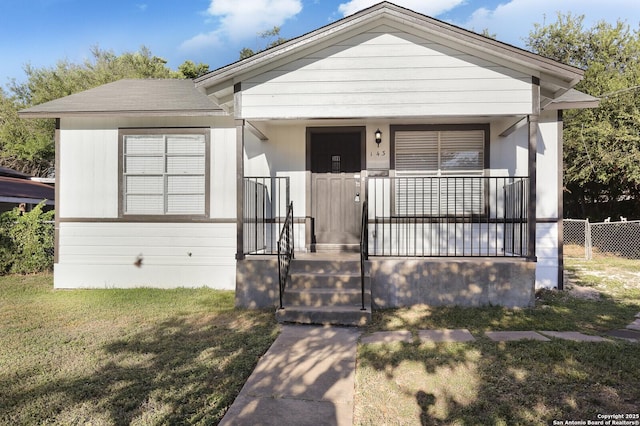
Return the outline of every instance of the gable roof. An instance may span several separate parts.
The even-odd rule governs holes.
[[[444,43],[448,43],[463,51],[485,57],[492,61],[508,66],[524,68],[539,74],[543,104],[547,104],[569,90],[583,78],[584,71],[579,69],[490,38],[475,33],[385,1],[301,36],[242,60],[213,71],[195,80],[196,87],[213,97],[220,106],[227,103],[227,107],[231,106],[233,89],[236,83],[241,82],[243,77],[263,69],[268,69],[269,65],[300,54],[300,52],[320,46],[328,40],[368,26],[387,24]]]
[[[20,117],[31,118],[57,118],[67,116],[99,115],[140,116],[159,116],[192,115],[203,116],[224,114],[222,110],[200,91],[195,88],[193,80],[165,79],[123,79],[68,96],[28,108],[19,112]]]

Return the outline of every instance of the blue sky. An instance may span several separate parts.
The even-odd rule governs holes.
[[[299,36],[378,2],[378,0],[0,0],[0,86],[4,86],[12,79],[24,81],[23,66],[28,63],[36,67],[53,67],[61,58],[77,63],[89,58],[92,45],[118,53],[137,51],[143,44],[156,55],[165,58],[173,70],[186,59],[209,64],[214,69],[236,61],[243,47],[261,49],[258,33],[277,25],[281,27],[281,35],[288,38]],[[637,30],[640,23],[640,0],[394,0],[397,4],[471,30],[481,31],[486,28],[500,40],[524,48],[523,40],[536,23],[554,21],[558,11],[584,15],[587,28],[599,20],[613,22],[620,18]]]

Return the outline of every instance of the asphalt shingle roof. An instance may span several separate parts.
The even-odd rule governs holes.
[[[45,103],[20,111],[21,117],[32,117],[55,118],[63,116],[92,115],[154,115],[158,116],[169,115],[218,115],[223,114],[223,110],[196,88],[192,80],[166,79],[123,79]]]

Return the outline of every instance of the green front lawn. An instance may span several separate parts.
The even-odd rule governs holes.
[[[275,339],[277,328],[272,311],[234,310],[234,292],[200,289],[154,290],[150,289],[53,291],[51,275],[0,276],[0,424],[176,424],[191,423],[214,424],[219,421],[235,398],[260,357]]]
[[[549,342],[528,341],[496,343],[485,337],[483,332],[491,330],[540,330],[579,331],[583,333],[603,335],[606,331],[626,327],[640,310],[640,262],[617,259],[601,259],[588,262],[569,260],[567,268],[577,275],[577,284],[597,289],[603,295],[597,300],[576,298],[569,292],[546,291],[539,293],[535,307],[530,309],[480,308],[430,308],[425,306],[376,312],[366,333],[387,330],[411,330],[416,338],[419,329],[468,328],[477,339],[474,343],[422,344],[416,339],[411,343],[359,345],[356,379],[355,420],[360,425],[458,424],[463,425],[547,425],[556,420],[598,420],[597,414],[637,414],[640,410],[640,344],[617,340],[607,343],[574,342],[556,339]]]

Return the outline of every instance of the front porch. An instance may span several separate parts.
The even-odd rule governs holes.
[[[361,325],[370,319],[371,309],[400,307],[418,304],[476,306],[491,304],[512,307],[530,306],[534,302],[535,264],[528,259],[527,177],[485,177],[451,176],[376,177],[358,176],[358,186],[365,189],[357,203],[363,209],[358,217],[360,241],[354,254],[354,245],[321,246],[304,241],[311,221],[291,213],[287,217],[285,206],[291,206],[289,178],[245,178],[245,218],[243,222],[243,242],[248,249],[237,263],[236,305],[248,307],[279,306],[278,316],[281,320],[291,322]],[[323,246],[327,251],[313,252]]]
[[[364,171],[351,179],[353,212],[357,216],[348,218],[337,216],[334,220],[356,222],[357,236],[361,235],[364,217],[366,225],[367,255],[373,257],[483,257],[496,258],[504,257],[527,258],[530,252],[529,240],[530,224],[528,217],[529,195],[529,179],[525,177],[435,176],[414,176],[408,177],[368,176]],[[243,255],[276,255],[278,250],[278,238],[284,225],[287,209],[291,202],[291,177],[245,177],[242,231]],[[334,251],[359,251],[360,242],[357,238],[350,244],[342,244],[340,238],[332,244],[318,244],[315,235],[320,231],[313,213],[304,217],[293,215],[292,231],[297,252]]]

